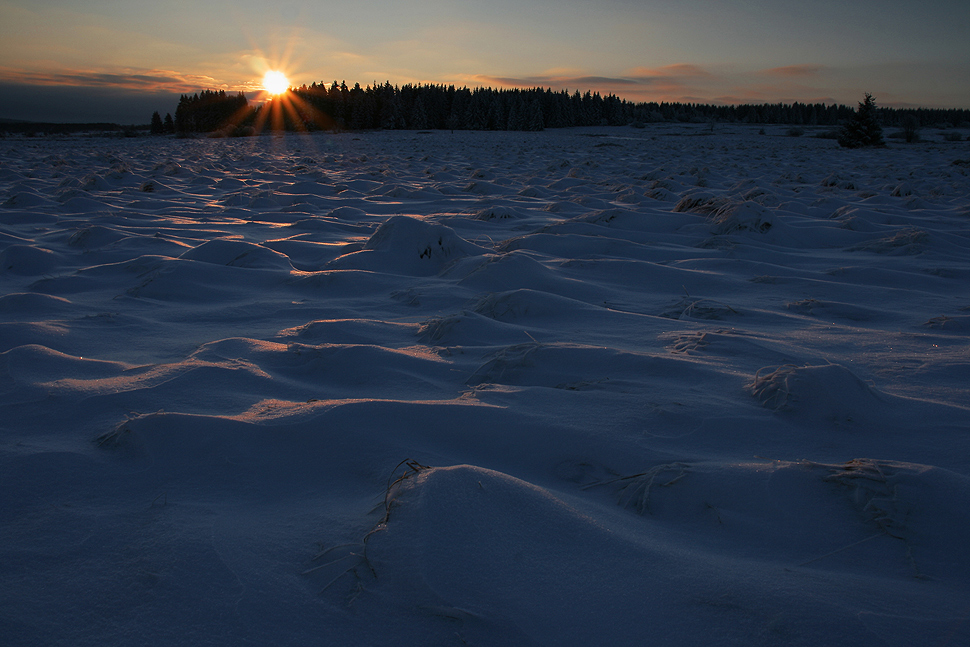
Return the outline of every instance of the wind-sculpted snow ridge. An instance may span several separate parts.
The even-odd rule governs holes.
[[[328,133],[218,140],[6,138],[0,144],[0,632],[15,645],[338,644],[693,645],[970,644],[970,463],[970,173],[958,141],[847,151],[830,140],[740,125],[651,124],[644,128],[595,128],[540,132]]]

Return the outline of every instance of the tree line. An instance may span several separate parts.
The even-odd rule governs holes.
[[[168,114],[163,121],[157,111],[152,118],[152,132],[248,134],[261,130],[357,130],[396,129],[501,130],[536,131],[548,128],[635,125],[655,122],[775,124],[837,126],[852,118],[856,109],[839,104],[807,103],[749,104],[722,106],[688,103],[631,102],[610,94],[604,97],[598,93],[537,88],[525,89],[460,88],[433,84],[393,86],[388,82],[363,87],[334,81],[331,85],[315,83],[299,87],[259,105],[251,105],[244,95],[206,90],[192,95],[181,95],[174,119]],[[876,107],[875,116],[883,126],[900,126],[907,119],[916,119],[921,125],[964,125],[970,122],[970,109],[905,109]]]

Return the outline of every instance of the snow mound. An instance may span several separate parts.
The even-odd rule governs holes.
[[[469,465],[424,469],[406,483],[393,502],[385,526],[370,536],[367,554],[377,577],[374,587],[388,593],[401,586],[410,593],[402,598],[418,612],[431,608],[455,618],[454,628],[470,638],[502,636],[515,644],[596,644],[598,636],[622,637],[620,642],[630,641],[648,619],[663,614],[668,602],[662,591],[645,586],[662,565],[654,554],[637,550],[595,520],[546,489],[501,472]],[[628,585],[622,573],[641,573],[637,595],[617,595],[617,588]],[[569,617],[584,617],[583,623],[564,622]]]
[[[929,237],[926,231],[914,228],[900,231],[889,236],[865,242],[848,248],[847,251],[863,251],[891,255],[910,255],[919,254],[924,250]]]
[[[4,207],[11,208],[27,208],[50,205],[53,201],[31,192],[19,192],[9,197],[3,204]]]
[[[383,223],[369,239],[362,250],[335,259],[328,267],[339,269],[363,269],[416,276],[425,276],[438,274],[448,265],[460,258],[488,253],[488,251],[461,238],[449,227],[406,216],[394,216]]]
[[[98,225],[92,225],[78,230],[69,238],[68,244],[74,247],[79,247],[86,250],[96,249],[114,244],[129,236],[124,232]]]
[[[74,309],[71,301],[62,297],[36,293],[13,293],[0,296],[0,310],[7,321],[20,318],[35,319],[43,316],[50,317],[62,316]]]
[[[878,314],[875,309],[858,306],[853,304],[831,301],[821,301],[809,298],[785,304],[788,310],[801,315],[836,317],[857,322],[868,321],[878,318]]]
[[[777,223],[773,214],[756,202],[747,201],[740,203],[729,203],[718,208],[711,217],[712,224],[711,233],[715,235],[724,235],[744,231],[748,231],[760,233],[766,233]]]
[[[498,384],[521,387],[540,387],[576,391],[628,388],[639,376],[650,374],[665,375],[668,380],[683,378],[685,369],[682,363],[666,357],[658,357],[593,346],[563,343],[545,344],[531,342],[503,347],[485,356],[483,362],[467,380],[468,385]]]
[[[942,468],[920,464],[858,457],[839,465],[825,465],[830,473],[823,480],[839,485],[867,524],[887,535],[904,541],[915,577],[965,578],[970,570],[970,560],[960,546],[962,530],[970,521],[970,481],[967,477]]]
[[[578,222],[583,222],[611,227],[629,228],[636,229],[642,226],[643,216],[639,213],[625,209],[611,208],[598,210],[586,215],[578,217],[574,220]]]
[[[907,182],[903,182],[894,188],[890,195],[894,197],[905,197],[909,196],[914,195],[914,191],[911,185]]]
[[[943,315],[927,320],[923,325],[929,328],[936,329],[941,331],[966,334],[970,332],[970,315],[958,315],[952,316]]]
[[[61,208],[62,211],[69,214],[85,215],[109,212],[113,210],[108,203],[88,197],[78,196],[80,197],[72,197],[62,203]]]
[[[83,179],[80,184],[81,188],[87,191],[109,191],[115,188],[110,183],[98,174],[92,174]]]
[[[815,418],[840,421],[849,421],[872,409],[885,405],[885,396],[864,382],[848,369],[838,364],[828,364],[815,366],[803,366],[785,365],[765,373],[769,369],[761,369],[747,388],[765,407],[780,411],[792,411]]]
[[[343,205],[331,210],[328,215],[329,217],[344,220],[357,220],[366,217],[367,214],[361,209],[354,207]]]
[[[63,379],[67,378],[99,380],[115,376],[132,366],[119,362],[83,358],[66,354],[38,344],[28,344],[13,348],[0,354],[0,373],[10,374],[17,381],[25,384],[48,383],[51,375],[56,375]]]
[[[130,455],[147,457],[175,473],[186,468],[192,470],[217,468],[231,458],[241,463],[256,461],[265,456],[271,451],[266,442],[262,442],[254,425],[220,416],[195,415],[175,413],[158,412],[133,416],[97,437],[94,442],[103,449],[121,450]]]
[[[534,320],[539,319],[573,316],[582,311],[597,311],[598,309],[583,302],[554,294],[528,289],[519,289],[500,293],[491,292],[481,297],[472,308],[475,312],[500,321]]]
[[[304,181],[282,186],[277,189],[277,193],[292,195],[302,195],[331,196],[335,194],[337,189],[332,185],[309,181]]]
[[[455,268],[467,272],[459,284],[490,292],[498,285],[508,290],[527,289],[554,294],[582,301],[602,300],[602,291],[561,276],[528,254],[521,251],[513,251],[499,256],[490,256],[483,259],[476,258],[469,261],[468,265],[473,267]]]
[[[727,205],[731,204],[730,198],[707,191],[696,191],[683,196],[677,203],[672,210],[674,212],[686,212],[704,215],[714,214]]]
[[[292,269],[288,257],[280,253],[260,245],[232,239],[215,239],[201,244],[183,253],[180,258],[184,260],[191,260],[218,265],[246,268],[275,269]]]
[[[27,276],[43,275],[52,271],[60,264],[61,260],[59,256],[52,251],[31,245],[12,245],[0,251],[0,273],[8,273]]]
[[[473,217],[476,220],[486,221],[501,220],[511,220],[520,219],[524,217],[519,211],[513,208],[502,206],[493,206],[477,212]]]
[[[462,189],[464,192],[482,195],[488,195],[501,194],[506,192],[503,188],[489,182],[481,181],[476,181],[470,183]]]
[[[659,316],[674,319],[686,319],[719,320],[739,315],[737,310],[726,304],[706,299],[696,299],[685,296],[660,313]]]

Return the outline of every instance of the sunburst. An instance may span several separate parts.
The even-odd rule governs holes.
[[[263,90],[271,96],[278,96],[283,94],[289,90],[290,82],[286,75],[282,71],[276,70],[270,70],[264,74],[262,82]]]
[[[295,86],[290,74],[298,74],[299,62],[293,60],[292,49],[297,38],[286,40],[282,47],[284,51],[265,53],[258,47],[254,47],[254,56],[250,57],[250,64],[253,70],[258,76],[248,85],[252,90],[256,90],[254,117],[251,122],[255,134],[268,130],[276,132],[292,129],[304,132],[318,128],[324,128],[333,121],[326,115],[322,114],[302,96],[305,86]]]

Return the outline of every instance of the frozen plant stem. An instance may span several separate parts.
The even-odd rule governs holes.
[[[876,538],[884,536],[886,534],[881,532],[874,535],[842,547],[820,556],[811,559],[799,564],[798,567],[802,567],[833,555]]]

